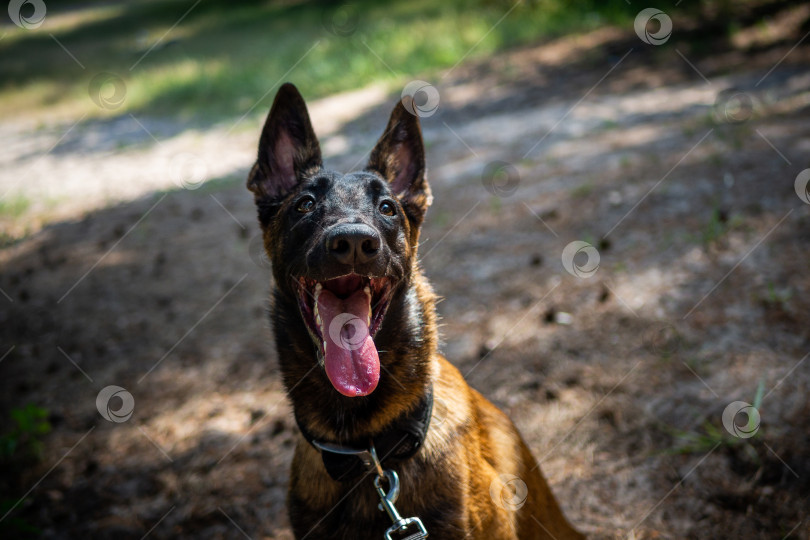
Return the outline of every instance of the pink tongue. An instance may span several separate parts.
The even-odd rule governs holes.
[[[378,353],[369,332],[368,324],[371,297],[363,290],[357,290],[348,299],[341,299],[328,290],[323,288],[317,298],[317,312],[320,318],[319,325],[324,341],[324,360],[326,373],[330,381],[338,392],[349,397],[364,396],[373,392],[379,381],[380,367]]]

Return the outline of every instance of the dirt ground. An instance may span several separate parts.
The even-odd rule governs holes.
[[[693,51],[688,36],[671,47],[651,47],[632,35],[605,30],[505,53],[486,61],[463,64],[433,82],[441,99],[436,113],[423,119],[434,200],[423,235],[421,262],[442,300],[442,350],[471,383],[515,419],[573,523],[594,538],[810,538],[810,323],[810,206],[794,190],[796,176],[810,165],[810,50],[795,10],[777,26],[780,38],[763,44],[755,35]],[[0,523],[14,538],[13,519],[37,526],[43,538],[291,538],[284,506],[288,469],[298,433],[284,396],[265,314],[270,272],[261,250],[252,200],[242,183],[255,151],[261,119],[252,117],[199,130],[157,119],[126,117],[48,126],[2,124],[0,188],[24,191],[36,201],[24,218],[2,223],[7,236],[22,238],[0,250],[0,390],[0,411],[32,403],[48,409],[52,426],[40,462],[7,467],[2,474],[3,499],[25,498]],[[346,170],[362,164],[398,95],[374,86],[312,103],[311,112],[330,166]],[[757,404],[762,421],[754,438],[737,438],[723,426],[722,413],[734,400]],[[111,384],[132,394],[135,412],[124,422],[108,422],[98,413],[96,395]],[[573,241],[589,242],[599,254],[599,267],[590,278],[565,270],[562,251]],[[583,273],[585,253],[573,260]],[[484,172],[501,167],[493,182]]]

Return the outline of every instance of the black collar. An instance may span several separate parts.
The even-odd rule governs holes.
[[[421,403],[412,411],[404,414],[394,421],[389,428],[369,441],[352,441],[358,443],[351,445],[335,444],[330,441],[317,440],[318,443],[325,443],[350,449],[357,449],[358,453],[369,448],[369,442],[373,443],[383,467],[390,468],[392,463],[405,461],[414,455],[421,447],[426,437],[432,413],[433,401],[433,389],[432,384]],[[347,482],[356,479],[366,471],[366,467],[358,456],[332,452],[326,449],[320,448],[323,463],[330,476],[336,481]],[[315,437],[302,425],[296,415],[296,421],[302,434],[307,441],[314,446]]]

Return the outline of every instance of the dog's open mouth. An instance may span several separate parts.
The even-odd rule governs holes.
[[[376,278],[351,274],[324,281],[319,281],[303,277],[299,278],[299,304],[305,322],[310,332],[319,344],[327,377],[338,392],[348,397],[365,396],[373,392],[379,382],[380,366],[378,353],[373,338],[379,329],[388,307],[393,287],[390,279],[385,277]]]

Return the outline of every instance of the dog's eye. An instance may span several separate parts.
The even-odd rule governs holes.
[[[307,213],[313,211],[315,206],[315,201],[313,197],[307,196],[299,201],[296,208],[298,212]]]
[[[380,204],[379,209],[380,213],[387,216],[393,216],[395,213],[395,208],[392,202],[384,201]]]

